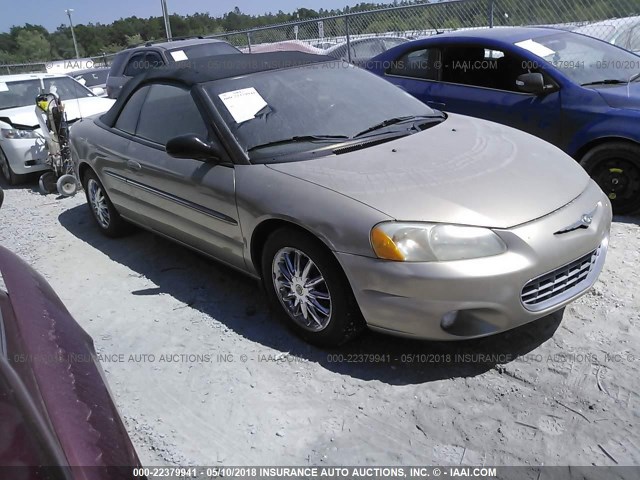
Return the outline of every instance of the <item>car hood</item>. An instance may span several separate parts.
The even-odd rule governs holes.
[[[45,279],[25,262],[0,245],[0,277],[4,282],[7,295],[0,289],[0,335],[6,349],[6,355],[17,378],[13,383],[29,399],[25,404],[33,405],[31,432],[39,430],[45,434],[37,448],[55,451],[61,449],[73,472],[73,479],[87,478],[80,467],[140,466],[139,460],[111,396],[91,338],[72,317]],[[3,454],[7,451],[18,453],[21,439],[9,428],[3,438]],[[96,480],[124,478],[104,468],[93,468],[89,477]]]
[[[71,122],[78,119],[105,112],[111,108],[115,100],[98,97],[84,97],[86,98],[72,99],[64,101],[63,102],[68,121]],[[34,100],[34,104],[22,107],[0,110],[0,120],[2,117],[9,119],[10,123],[16,126],[39,127],[38,120],[35,111],[36,106]]]
[[[588,185],[589,177],[575,161],[556,147],[521,131],[483,120],[451,114],[445,122],[422,132],[380,145],[342,154],[305,161],[268,165],[275,170],[320,185],[368,205],[398,220],[438,222],[504,228],[521,224],[549,214],[575,199]]]
[[[635,81],[635,82],[625,85],[603,87],[596,89],[607,104],[613,108],[626,109],[640,110],[640,81]]]

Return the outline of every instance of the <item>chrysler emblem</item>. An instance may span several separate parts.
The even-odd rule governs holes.
[[[579,220],[572,224],[554,233],[556,235],[566,233],[582,228],[588,228],[591,224],[593,220],[594,215],[598,207],[591,212],[583,214]]]

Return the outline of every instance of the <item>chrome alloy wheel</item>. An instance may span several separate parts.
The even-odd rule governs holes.
[[[95,215],[96,219],[102,228],[106,229],[109,228],[110,220],[109,210],[106,197],[103,191],[103,187],[96,181],[93,179],[89,179],[87,185],[90,203]]]
[[[273,258],[272,267],[272,276],[276,293],[280,302],[291,318],[302,327],[313,332],[323,331],[329,324],[332,309],[330,293],[325,279],[315,263],[303,252],[294,248],[286,247],[279,250]]]

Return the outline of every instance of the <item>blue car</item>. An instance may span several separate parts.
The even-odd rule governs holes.
[[[557,146],[579,162],[609,197],[616,213],[627,214],[640,210],[640,56],[605,42],[587,36],[550,28],[492,28],[445,33],[403,44],[371,59],[364,67],[383,77],[435,109],[473,116],[501,123],[533,134]]]

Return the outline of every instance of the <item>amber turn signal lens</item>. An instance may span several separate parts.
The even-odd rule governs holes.
[[[388,235],[380,229],[375,226],[371,233],[371,243],[375,253],[379,258],[398,261],[404,261],[405,257]]]

